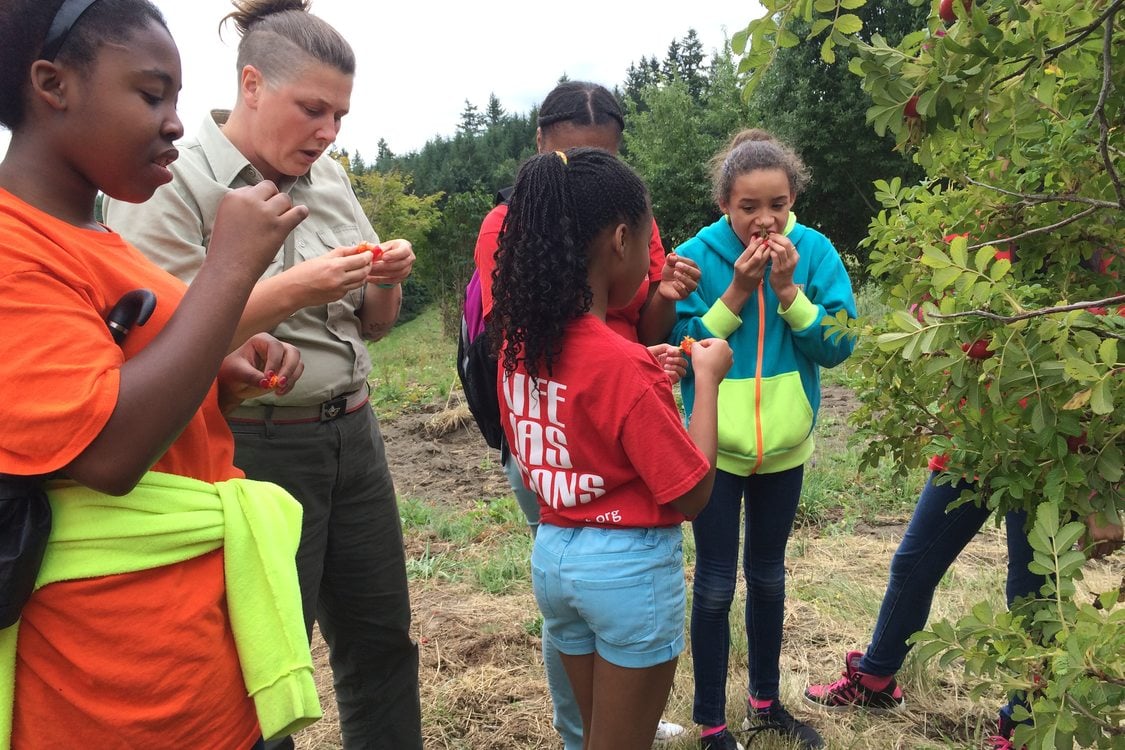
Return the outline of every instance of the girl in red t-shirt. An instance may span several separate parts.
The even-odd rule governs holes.
[[[580,148],[534,156],[520,170],[501,237],[489,330],[503,366],[498,388],[505,434],[525,481],[538,494],[542,514],[532,556],[533,588],[550,638],[559,651],[579,705],[587,750],[648,748],[672,683],[677,658],[684,646],[684,591],[680,523],[699,512],[709,494],[714,475],[717,387],[732,362],[726,341],[710,339],[695,343],[692,365],[701,397],[688,430],[681,425],[667,376],[646,348],[613,334],[605,322],[606,311],[629,302],[646,274],[652,219],[646,189],[637,175],[605,150]]]
[[[172,142],[184,134],[175,109],[181,82],[180,56],[158,9],[146,0],[10,0],[0,5],[0,122],[13,133],[0,170],[0,358],[7,366],[0,387],[0,473],[24,477],[63,473],[68,481],[48,485],[56,532],[82,525],[56,493],[78,487],[83,500],[100,492],[86,519],[99,529],[141,496],[137,486],[150,469],[205,485],[241,478],[220,409],[276,387],[287,391],[302,372],[298,350],[264,335],[227,354],[247,296],[290,230],[307,215],[269,182],[228,194],[221,205],[208,260],[190,289],[153,265],[94,217],[98,192],[126,201],[143,202],[172,177],[166,166],[178,156]],[[262,735],[232,635],[222,549],[197,544],[198,555],[148,568],[153,546],[170,558],[155,536],[133,544],[126,571],[86,576],[73,573],[41,586],[22,609],[22,621],[5,632],[0,681],[0,747],[251,747]],[[120,296],[138,286],[156,291],[156,312],[118,348],[103,319]],[[91,558],[111,570],[119,560],[50,542],[41,570],[86,570]],[[154,502],[151,517],[173,515]]]

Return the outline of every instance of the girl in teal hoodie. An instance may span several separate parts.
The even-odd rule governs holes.
[[[701,726],[701,747],[716,750],[742,748],[726,728],[725,703],[729,645],[728,614],[735,590],[739,542],[739,517],[746,499],[744,569],[747,583],[746,628],[749,650],[748,714],[742,728],[776,732],[809,749],[824,746],[816,730],[791,716],[779,698],[779,661],[784,610],[784,555],[801,490],[804,464],[813,453],[813,431],[820,398],[819,368],[836,366],[850,355],[854,341],[825,327],[822,321],[843,311],[854,318],[855,303],[849,278],[838,254],[824,234],[798,223],[790,208],[809,177],[798,155],[761,130],[739,132],[713,162],[714,198],[725,215],[674,251],[696,262],[703,274],[697,290],[677,305],[677,322],[671,340],[726,338],[734,351],[734,364],[719,389],[717,477],[709,503],[693,523],[697,554],[691,623],[695,686],[693,720]],[[690,416],[695,396],[691,377],[682,382],[684,406]]]

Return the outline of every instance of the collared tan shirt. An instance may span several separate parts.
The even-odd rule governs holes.
[[[220,130],[230,111],[216,109],[204,122],[195,139],[177,144],[181,155],[171,166],[175,180],[159,188],[150,200],[138,205],[105,198],[105,223],[159,265],[189,284],[204,263],[219,203],[229,190],[261,182],[262,176]],[[312,406],[364,386],[372,366],[356,312],[363,303],[363,286],[332,303],[300,309],[270,332],[276,337],[299,347],[306,370],[292,392],[280,398],[271,392],[244,405]],[[294,204],[307,205],[310,215],[288,236],[262,278],[274,276],[302,261],[325,254],[336,247],[353,246],[362,241],[380,241],[354,195],[346,172],[335,160],[325,156],[316,161],[307,175],[277,186],[289,194]]]

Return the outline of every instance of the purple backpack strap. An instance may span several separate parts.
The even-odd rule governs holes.
[[[479,268],[473,272],[466,288],[463,312],[469,342],[473,341],[485,328]]]

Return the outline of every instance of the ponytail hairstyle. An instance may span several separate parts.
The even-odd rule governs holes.
[[[90,2],[79,0],[4,0],[0,5],[0,124],[14,131],[23,125],[26,116],[30,66],[38,59],[54,60],[85,73],[91,69],[101,46],[105,44],[126,44],[136,31],[154,22],[167,30],[167,25],[160,11],[147,0],[97,0]]]
[[[726,148],[714,156],[711,161],[713,192],[712,196],[717,205],[729,201],[733,183],[741,176],[760,169],[768,170],[779,169],[786,173],[792,194],[799,194],[808,184],[810,177],[808,169],[798,155],[790,148],[777,140],[767,131],[759,129],[745,129],[735,134]]]
[[[302,62],[310,59],[324,64],[350,76],[355,73],[355,57],[352,48],[339,32],[324,20],[309,13],[310,0],[231,0],[236,9],[221,20],[220,29],[228,21],[233,22],[241,38],[238,48],[237,67],[240,72],[249,64],[257,68],[269,82],[288,81],[303,69]]]
[[[570,123],[579,127],[616,125],[619,136],[624,129],[624,117],[619,103],[614,95],[602,85],[581,81],[566,81],[555,87],[546,97],[540,106],[537,124],[542,133],[546,135],[552,127],[562,123]]]
[[[639,230],[650,213],[647,190],[639,176],[614,156],[599,148],[576,148],[565,152],[552,152],[532,157],[520,168],[499,240],[493,282],[494,306],[488,323],[493,351],[501,353],[504,370],[512,373],[521,359],[529,376],[537,378],[543,367],[549,376],[560,354],[566,324],[590,310],[593,295],[588,284],[588,255],[591,244],[604,229],[624,223]]]

